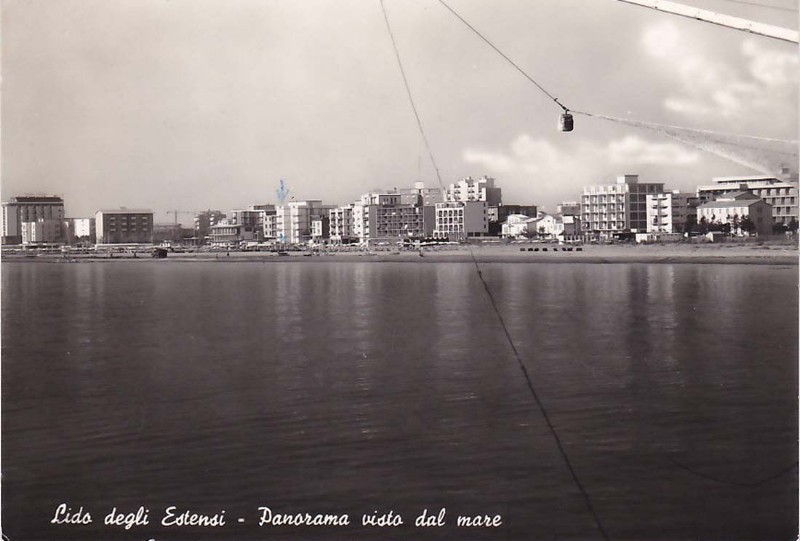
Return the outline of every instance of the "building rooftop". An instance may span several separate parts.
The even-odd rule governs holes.
[[[749,206],[756,203],[763,202],[760,198],[753,198],[755,199],[733,200],[720,200],[707,202],[698,206],[698,209],[717,208],[726,208],[744,206]],[[767,203],[763,203],[770,206],[772,206]]]
[[[783,182],[787,182],[772,175],[750,175],[748,176],[733,176],[713,177],[711,182],[718,183],[726,183],[745,182],[760,181]]]
[[[63,204],[64,202],[63,198],[55,196],[19,196],[10,198],[9,203],[15,203],[28,204],[32,203],[39,204]]]
[[[120,208],[118,209],[101,209],[97,211],[97,213],[110,214],[153,214],[153,211],[148,209],[134,209]]]

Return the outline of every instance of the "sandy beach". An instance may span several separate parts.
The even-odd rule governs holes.
[[[51,262],[129,261],[146,262],[194,262],[201,261],[232,262],[366,262],[467,263],[475,261],[483,263],[589,263],[600,264],[633,263],[751,264],[798,265],[798,245],[785,243],[732,243],[710,244],[636,245],[619,244],[611,245],[558,246],[553,244],[522,243],[518,244],[481,244],[424,248],[422,252],[415,251],[379,250],[361,251],[327,250],[311,252],[305,251],[286,252],[282,255],[269,252],[224,252],[169,253],[166,259],[154,259],[145,254],[115,253],[112,258],[107,254],[78,255],[44,254],[39,255],[3,254],[4,261]]]

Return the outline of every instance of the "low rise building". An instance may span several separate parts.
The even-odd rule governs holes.
[[[528,223],[537,221],[535,217],[531,217],[524,214],[512,214],[507,216],[505,221],[501,225],[501,236],[507,238],[520,238],[529,236]]]
[[[95,215],[97,244],[152,244],[153,230],[153,212],[149,210],[138,210],[122,208],[113,210],[98,210]]]
[[[768,235],[772,233],[772,207],[753,193],[744,191],[724,195],[715,200],[704,203],[697,207],[697,215],[698,223],[707,226],[719,225],[728,226],[733,234],[738,234],[748,231],[747,219],[752,225],[752,231],[760,235]]]
[[[240,246],[242,242],[255,241],[257,236],[255,226],[242,224],[233,224],[224,219],[224,221],[211,227],[210,238],[210,245],[214,247],[223,248],[234,248]]]
[[[755,176],[738,176],[718,177],[712,178],[712,184],[699,186],[697,190],[697,195],[701,202],[706,202],[715,200],[722,196],[746,190],[754,194],[772,206],[774,223],[787,225],[793,220],[798,221],[798,183],[787,178],[781,179],[766,175],[757,175]]]

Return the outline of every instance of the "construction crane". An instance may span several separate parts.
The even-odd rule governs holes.
[[[176,210],[169,210],[168,209],[167,214],[173,214],[174,216],[174,224],[177,225],[178,223],[178,214],[190,214],[194,216],[197,213],[193,211],[188,211],[180,210],[174,209]]]
[[[752,21],[745,19],[722,14],[677,3],[663,0],[618,0],[618,1],[706,22],[729,28],[747,32],[792,43],[798,44],[798,32],[785,28]]]

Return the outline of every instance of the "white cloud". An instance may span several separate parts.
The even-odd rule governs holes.
[[[492,171],[498,173],[509,172],[515,165],[512,159],[502,154],[483,151],[478,151],[467,149],[463,153],[463,158],[467,163],[476,164],[480,164]]]
[[[698,153],[690,150],[685,146],[672,143],[654,143],[646,141],[637,136],[629,135],[620,140],[610,142],[607,149],[610,163],[623,165],[640,164],[661,164],[684,165],[696,163],[700,158]]]
[[[739,69],[721,59],[709,58],[698,52],[701,48],[682,39],[675,27],[670,23],[661,23],[645,30],[642,36],[643,48],[658,64],[667,76],[675,76],[676,90],[664,99],[663,105],[668,110],[687,115],[718,116],[745,126],[764,116],[794,119],[797,115],[798,61],[796,51],[789,51],[784,48],[766,46],[751,39],[744,41],[738,53],[745,70]]]
[[[462,151],[462,157],[467,164],[483,166],[489,175],[496,175],[502,179],[504,193],[512,192],[511,199],[534,200],[553,204],[565,198],[574,198],[574,193],[579,193],[583,186],[595,184],[622,174],[636,173],[640,168],[655,165],[687,166],[700,162],[701,154],[682,145],[670,142],[652,142],[636,135],[629,135],[603,145],[585,141],[572,141],[572,146],[563,149],[546,138],[535,138],[528,134],[522,134],[510,142],[506,150],[493,150],[469,148]],[[508,189],[517,186],[534,195],[515,193]]]
[[[665,58],[669,56],[679,44],[678,40],[679,36],[677,29],[672,23],[661,23],[661,24],[649,27],[645,32],[643,36],[643,43],[647,52],[653,56],[659,58]]]
[[[795,88],[798,83],[798,65],[800,61],[796,52],[769,50],[758,44],[753,40],[748,40],[742,46],[742,54],[750,59],[749,70],[755,79],[767,87],[774,88]]]

